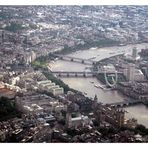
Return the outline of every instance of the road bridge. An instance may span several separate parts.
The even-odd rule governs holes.
[[[123,107],[130,106],[142,103],[144,103],[140,100],[126,100],[126,101],[114,103],[109,104],[107,105],[111,105],[113,107]]]
[[[60,77],[94,77],[98,74],[100,73],[104,74],[104,71],[95,72],[91,71],[90,72],[80,71],[72,71],[74,72],[70,71],[51,71],[51,73],[56,75]],[[108,72],[108,74],[112,74],[112,72]],[[121,72],[116,72],[119,73]]]
[[[55,71],[53,72],[52,70],[52,74],[55,74],[56,76],[63,77],[94,77],[97,75],[95,73],[91,72],[74,72],[66,71],[68,72],[63,71],[65,72],[59,71]]]

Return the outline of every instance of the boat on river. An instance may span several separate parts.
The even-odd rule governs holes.
[[[87,93],[85,92],[83,92],[83,95],[87,95]]]
[[[115,52],[111,52],[108,54],[115,54]]]
[[[99,88],[99,86],[95,84],[94,86],[97,88]]]

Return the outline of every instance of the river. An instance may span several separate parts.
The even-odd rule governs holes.
[[[96,94],[98,98],[98,102],[107,103],[111,103],[120,102],[127,98],[120,93],[116,91],[106,90],[104,90],[100,88],[96,88],[95,85],[102,85],[100,81],[99,81],[95,78],[61,78],[64,82],[70,86],[70,87],[80,91],[86,94],[86,96],[94,98],[95,94]],[[98,61],[108,57],[122,53],[129,54],[133,53],[132,52],[133,47],[136,47],[139,52],[142,48],[148,47],[148,46],[147,42],[142,44],[131,45],[115,47],[94,48],[92,48],[87,50],[79,51],[68,54],[68,56],[86,59],[90,59],[93,61]],[[73,63],[68,61],[64,61],[58,60],[57,61],[53,61],[49,63],[49,67],[50,66],[52,71],[90,71],[91,66],[78,63]],[[143,105],[135,105],[137,106],[128,107],[124,109],[128,112],[126,115],[127,118],[133,117],[137,119],[139,124],[142,124],[148,127],[148,109]]]

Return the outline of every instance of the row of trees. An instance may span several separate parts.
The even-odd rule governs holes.
[[[73,51],[79,50],[88,49],[92,47],[104,47],[108,46],[119,45],[120,43],[120,42],[109,39],[100,39],[102,40],[95,41],[91,40],[85,41],[85,44],[80,44],[73,47],[70,47],[67,45],[64,46],[63,50],[57,52],[64,53],[69,53]]]
[[[4,28],[4,29],[12,32],[16,32],[20,30],[25,29],[25,27],[24,27],[20,24],[19,24],[12,22],[12,23]]]
[[[68,85],[67,85],[62,81],[54,76],[52,76],[54,75],[48,72],[43,72],[43,73],[47,79],[51,80],[53,82],[57,85],[59,85],[59,86],[64,88],[64,92],[66,93],[66,92],[71,90]]]

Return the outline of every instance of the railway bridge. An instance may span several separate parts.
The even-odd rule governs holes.
[[[87,65],[94,65],[97,63],[89,59],[85,59],[73,57],[64,55],[54,54],[52,55],[62,60],[71,61],[71,62],[75,62]]]

